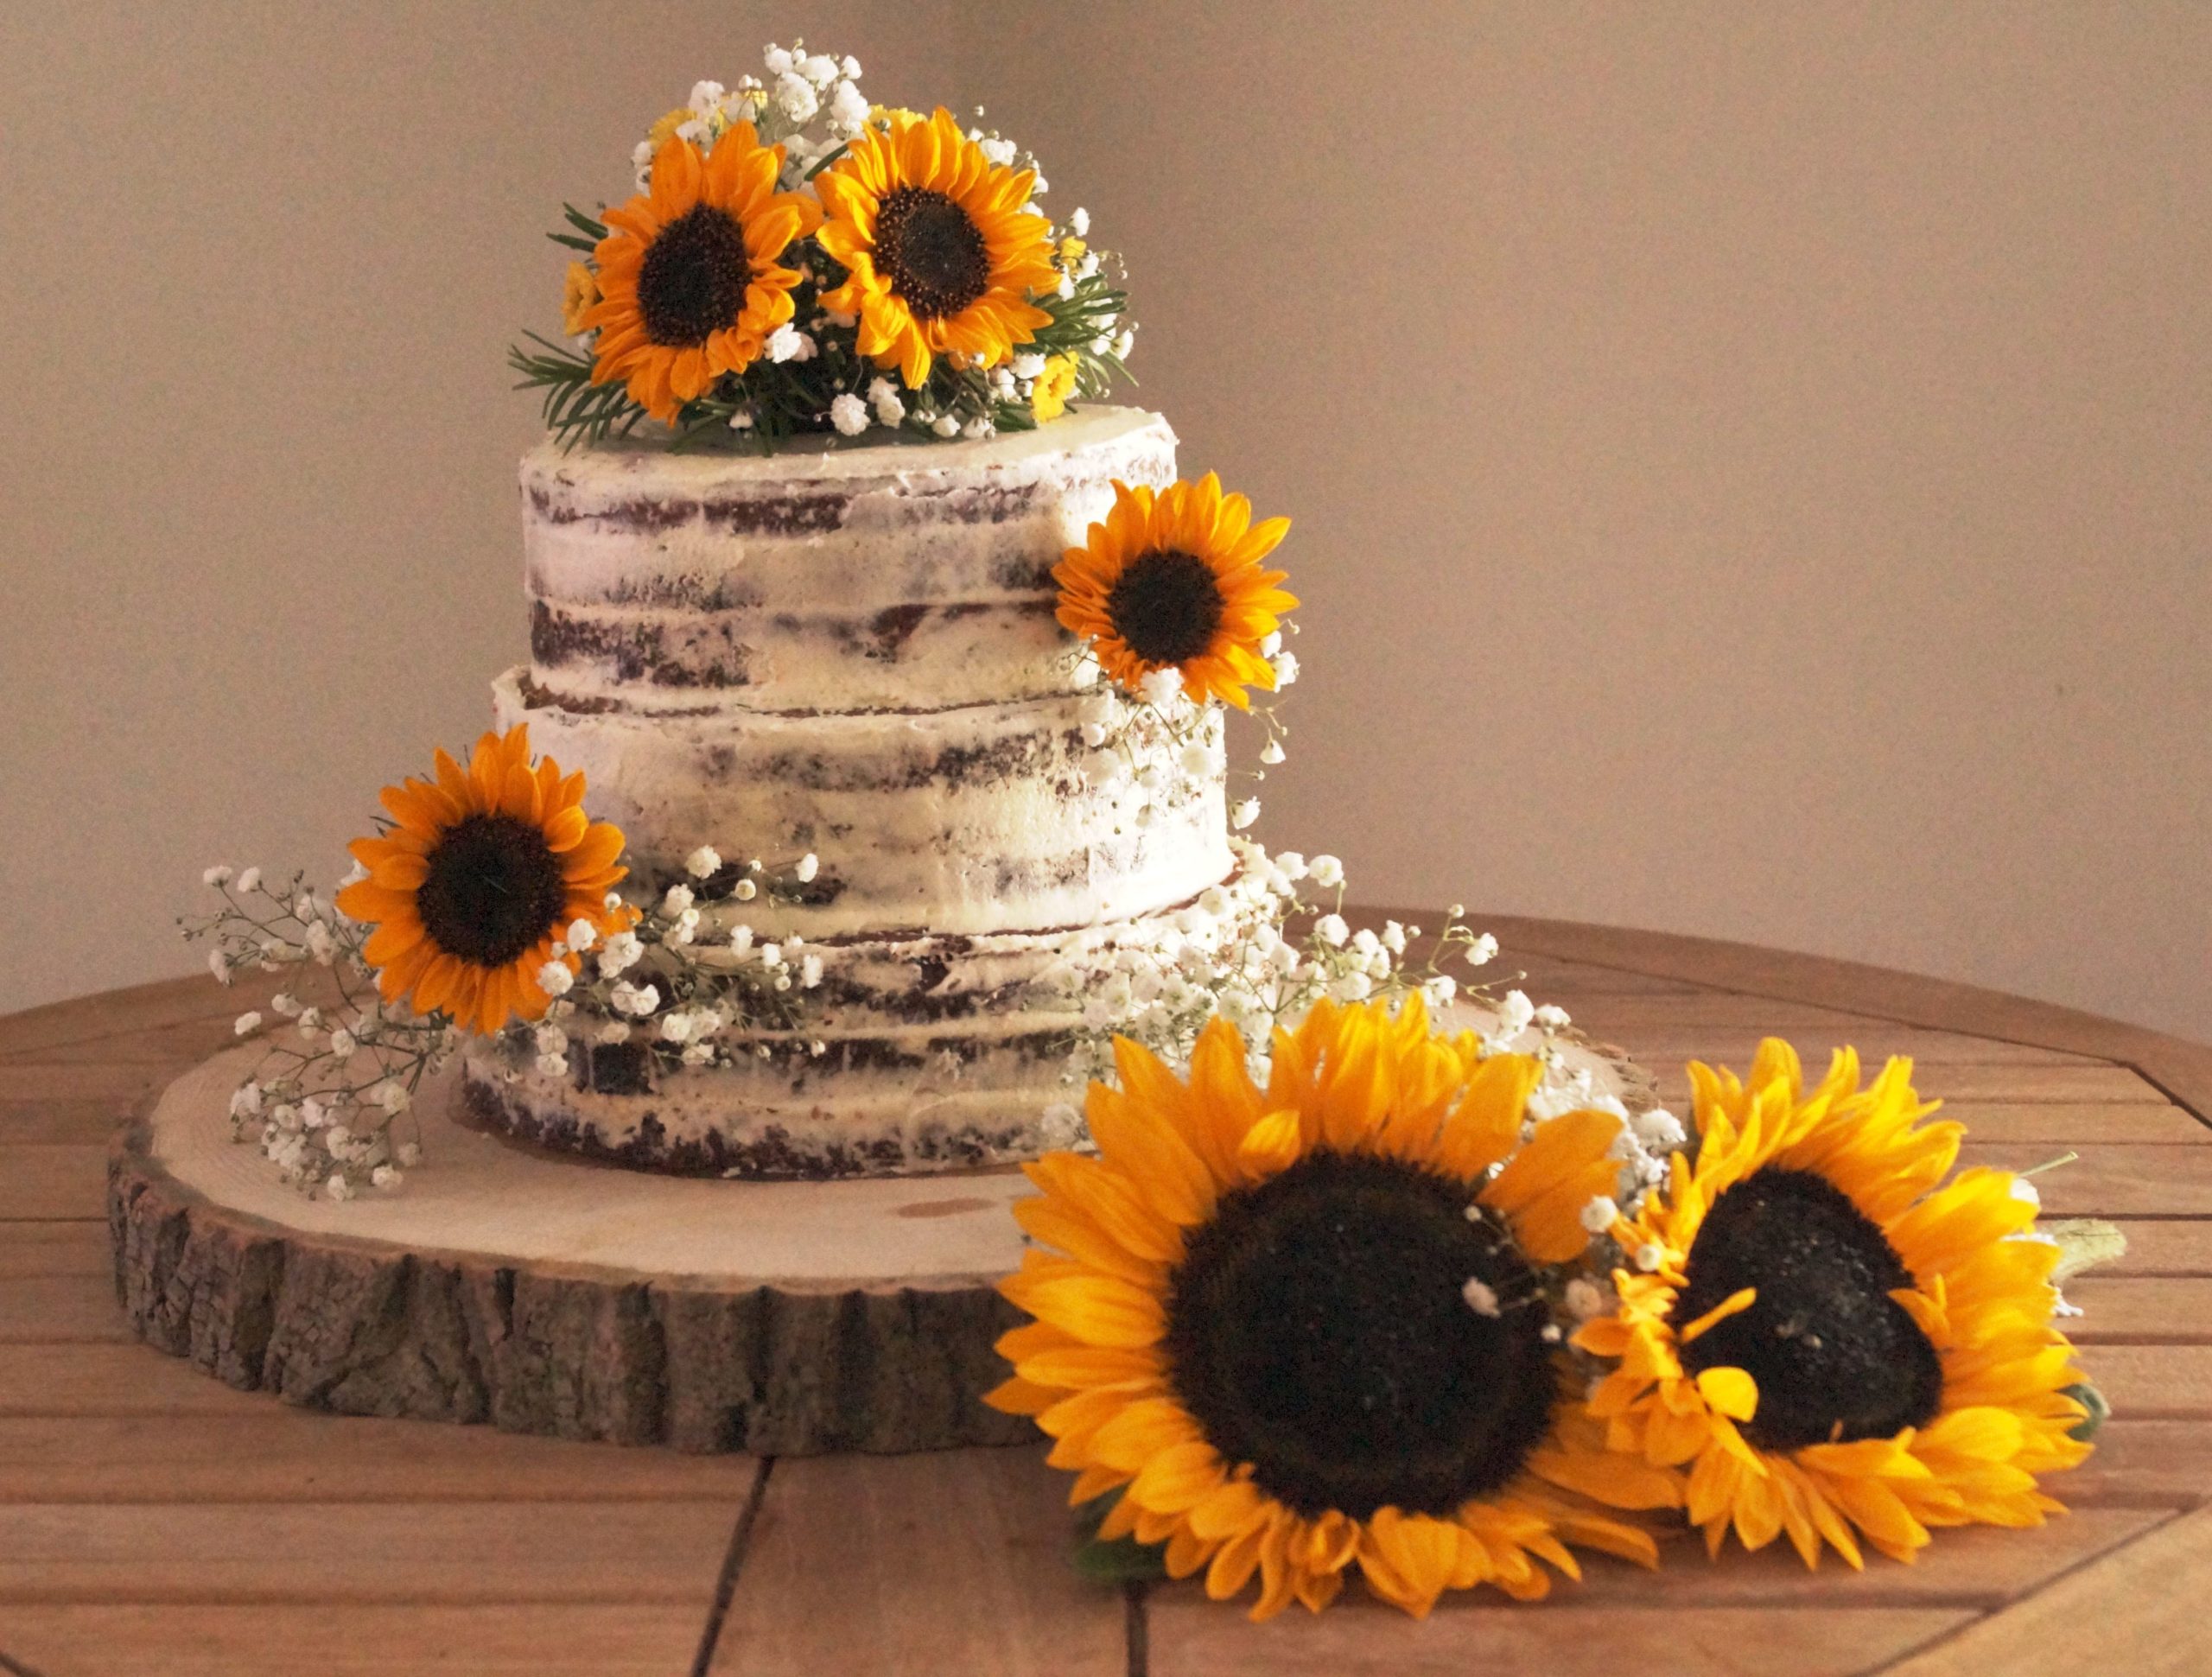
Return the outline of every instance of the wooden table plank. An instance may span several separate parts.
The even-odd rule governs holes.
[[[0,1144],[69,1144],[104,1146],[131,1111],[131,1103],[96,1096],[90,1099],[0,1102]]]
[[[2134,1420],[2115,1416],[2099,1432],[2094,1454],[2081,1466],[2047,1481],[2051,1492],[2069,1507],[2127,1506],[2188,1509],[2212,1496],[2212,1430],[2197,1421]]]
[[[2172,1104],[2164,1092],[2132,1070],[2120,1065],[2078,1064],[2042,1066],[1944,1064],[1924,1067],[1915,1083],[1923,1095],[1951,1102],[2001,1102],[2011,1105],[2047,1102],[2117,1102]],[[1686,1108],[1688,1084],[1681,1064],[1647,1058],[1643,1064],[1657,1076],[1663,1099]],[[1740,1072],[1749,1064],[1747,1059],[1732,1067]]]
[[[1890,1057],[1909,1057],[1933,1079],[1937,1068],[2102,1067],[2105,1062],[2056,1050],[1867,1020],[1821,1031],[1742,1026],[1643,1024],[1614,1032],[1602,1032],[1588,1013],[1572,1016],[1576,1025],[1594,1035],[1610,1035],[1646,1064],[1667,1065],[1694,1059],[1739,1068],[1747,1067],[1763,1039],[1777,1036],[1790,1042],[1811,1072],[1824,1070],[1835,1047],[1855,1046],[1864,1065],[1874,1070]]]
[[[2075,1343],[2088,1347],[2118,1344],[2196,1345],[2212,1344],[2212,1278],[2140,1279],[2116,1277],[2094,1272],[2070,1280],[2063,1289],[2068,1302],[2083,1312],[2082,1317],[2068,1318],[2063,1325]]]
[[[219,1414],[167,1415],[156,1426],[140,1416],[0,1418],[0,1502],[500,1502],[721,1499],[734,1507],[748,1496],[759,1464],[742,1455],[692,1456],[660,1449],[626,1449],[425,1422],[336,1416],[294,1407],[259,1395],[230,1394],[238,1401]]]
[[[2180,1102],[2202,1116],[2212,1117],[2212,1044],[2193,1041],[2059,1006],[1973,986],[1851,962],[1710,938],[1567,922],[1491,915],[1483,920],[1509,948],[1541,951],[1551,956],[1686,980],[1707,986],[1806,1002],[2087,1053],[2140,1068]]]
[[[2047,1590],[1944,1638],[1916,1657],[1889,1668],[1895,1677],[1959,1677],[2113,1671],[2135,1677],[2169,1673],[2192,1677],[2206,1669],[2206,1640],[2201,1591],[2190,1585],[2212,1573],[2212,1509],[2182,1516],[2101,1561],[2056,1583]]]
[[[700,1636],[700,1617],[691,1604],[542,1603],[478,1604],[463,1608],[410,1605],[232,1604],[219,1606],[129,1604],[10,1605],[0,1624],[0,1648],[41,1677],[413,1677],[413,1674],[442,1672],[456,1677],[671,1677],[688,1670]]]
[[[16,1278],[71,1275],[110,1278],[113,1275],[113,1256],[108,1229],[104,1222],[79,1221],[72,1222],[0,1222],[0,1281]]]
[[[1027,1677],[1033,1672],[1117,1677],[1126,1667],[1123,1604],[1118,1593],[1084,1583],[1074,1575],[1066,1477],[1046,1468],[1039,1450],[1010,1448],[893,1458],[834,1457],[777,1462],[717,1648],[716,1677],[803,1673]]]
[[[1149,1611],[1150,1677],[1467,1677],[1470,1673],[1543,1673],[1545,1677],[1669,1677],[1693,1672],[1710,1677],[1817,1677],[1861,1672],[1971,1622],[1972,1611],[1944,1609],[1758,1608],[1624,1611],[1554,1600],[1535,1607],[1506,1604],[1440,1610],[1423,1623],[1366,1601],[1344,1601],[1316,1618],[1296,1608],[1261,1626],[1214,1604],[1181,1598],[1154,1603]]]
[[[2106,1345],[2086,1350],[2082,1361],[2117,1415],[2133,1420],[2173,1419],[2196,1421],[2212,1420],[2212,1347]]]
[[[181,1415],[233,1415],[272,1413],[284,1407],[273,1396],[236,1391],[178,1359],[139,1344],[29,1344],[10,1347],[0,1359],[0,1415],[125,1416],[152,1420]]]
[[[2080,1159],[2037,1174],[2033,1180],[2046,1210],[2055,1216],[2212,1216],[2212,1152],[2196,1148],[2086,1141],[2075,1146]],[[2018,1171],[2044,1165],[2069,1148],[2050,1145],[1982,1145],[1969,1139],[1960,1153],[1962,1165],[1985,1165]]]
[[[2120,1257],[2099,1267],[2096,1274],[2106,1276],[2146,1275],[2212,1275],[2212,1222],[2184,1219],[2118,1219],[2114,1221],[2127,1242],[2127,1249]]]
[[[135,1343],[118,1303],[111,1275],[64,1275],[13,1278],[0,1288],[0,1346],[31,1343]]]
[[[73,1145],[0,1146],[0,1219],[104,1219],[106,1177],[106,1149],[102,1146]]]
[[[125,1602],[466,1604],[482,1602],[663,1603],[695,1608],[703,1625],[741,1500],[725,1496],[705,1501],[346,1503],[0,1503],[0,1603]]]
[[[2178,1105],[2141,1102],[1999,1102],[1946,1100],[1940,1115],[1967,1125],[1969,1136],[1979,1143],[2059,1148],[2082,1142],[2201,1146],[2212,1144],[2212,1128]]]
[[[99,1060],[80,1063],[54,1064],[21,1061],[0,1063],[0,1108],[48,1103],[55,1100],[109,1100],[126,1107],[161,1085],[180,1068],[174,1061],[160,1064],[129,1064]]]

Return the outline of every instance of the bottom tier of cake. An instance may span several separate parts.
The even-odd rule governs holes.
[[[600,1157],[632,1167],[697,1175],[811,1178],[932,1172],[1021,1160],[1081,1139],[1068,1105],[1081,1102],[1081,1077],[1071,1068],[1082,1040],[1131,1004],[1127,972],[1189,942],[1208,946],[1239,935],[1270,907],[1260,884],[1242,876],[1197,899],[1151,916],[1069,930],[956,937],[907,935],[808,943],[822,967],[800,1030],[726,1033],[716,1064],[679,1064],[636,1036],[613,1045],[578,1039],[563,1076],[542,1071],[526,1039],[482,1039],[468,1051],[465,1100],[473,1122],[548,1147]]]

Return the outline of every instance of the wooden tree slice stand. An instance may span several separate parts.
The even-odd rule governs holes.
[[[993,1342],[1021,1318],[992,1285],[1019,1266],[1024,1240],[1007,1207],[1030,1190],[1017,1168],[823,1182],[725,1181],[639,1173],[544,1153],[458,1124],[457,1072],[417,1100],[425,1163],[397,1190],[338,1204],[287,1188],[256,1147],[232,1140],[227,1100],[259,1057],[251,1045],[214,1057],[179,1078],[118,1138],[110,1158],[108,1208],[121,1303],[138,1337],[234,1386],[340,1413],[491,1424],[505,1430],[711,1452],[903,1451],[1030,1440],[1033,1424],[979,1402],[1007,1373]],[[1614,1051],[1572,1049],[1632,1109],[1650,1105],[1649,1080]]]

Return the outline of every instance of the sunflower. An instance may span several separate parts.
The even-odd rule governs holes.
[[[441,749],[435,755],[435,781],[412,778],[383,790],[380,800],[396,824],[348,848],[369,875],[337,894],[339,910],[377,928],[364,949],[386,1004],[405,999],[418,1014],[442,1011],[461,1027],[488,1035],[512,1018],[542,1017],[550,1000],[537,975],[556,958],[575,972],[579,958],[552,950],[563,928],[581,918],[602,933],[625,929],[635,917],[607,903],[607,892],[627,871],[616,863],[625,842],[618,827],[589,821],[580,803],[585,782],[581,772],[564,777],[552,759],[531,763],[525,725],[480,737],[467,770]]]
[[[783,148],[762,148],[749,122],[727,130],[706,156],[680,136],[665,138],[654,154],[648,191],[604,213],[611,232],[594,247],[601,299],[579,316],[583,327],[599,331],[592,383],[626,379],[631,397],[656,418],[670,422],[722,373],[741,372],[759,357],[770,333],[794,316],[791,290],[803,276],[777,262],[792,242],[818,226],[821,212],[810,195],[776,191]]]
[[[1288,531],[1289,519],[1276,517],[1253,525],[1249,501],[1241,494],[1223,495],[1217,475],[1210,473],[1195,485],[1179,480],[1161,491],[1115,482],[1116,502],[1104,522],[1090,525],[1086,547],[1068,549],[1052,574],[1060,588],[1057,619],[1069,632],[1089,639],[1106,674],[1132,693],[1155,670],[1177,669],[1188,696],[1202,703],[1211,696],[1247,709],[1246,682],[1272,691],[1277,678],[1259,647],[1298,600],[1278,587],[1287,574],[1260,567]]]
[[[1569,1540],[1653,1563],[1649,1534],[1582,1507],[1559,1488],[1609,1473],[1618,1501],[1674,1506],[1680,1491],[1669,1475],[1601,1453],[1599,1428],[1578,1415],[1541,1293],[1547,1274],[1585,1250],[1581,1210],[1615,1184],[1613,1116],[1579,1110],[1541,1122],[1523,1145],[1524,1110],[1541,1067],[1526,1056],[1480,1058],[1472,1035],[1433,1036],[1417,998],[1394,1020],[1382,1005],[1318,1004],[1295,1033],[1277,1031],[1265,1090],[1249,1077],[1243,1039],[1218,1018],[1199,1037],[1187,1083],[1127,1039],[1115,1043],[1120,1089],[1093,1084],[1087,1115],[1100,1157],[1058,1153],[1024,1167],[1043,1195],[1016,1204],[1017,1218],[1039,1243],[1001,1291],[1035,1319],[998,1342],[1016,1373],[987,1400],[1006,1412],[1031,1414],[1055,1441],[1049,1461],[1077,1472],[1071,1503],[1120,1493],[1098,1534],[1165,1544],[1166,1568],[1226,1600],[1259,1574],[1258,1619],[1297,1600],[1319,1611],[1355,1563],[1374,1591],[1419,1617],[1446,1590],[1487,1582],[1522,1599],[1547,1593],[1549,1566],[1576,1576]]]
[[[1747,1084],[1699,1064],[1690,1066],[1700,1140],[1695,1166],[1675,1155],[1669,1187],[1614,1230],[1637,1267],[1618,1274],[1618,1311],[1586,1324],[1574,1343],[1618,1364],[1592,1393],[1588,1413],[1605,1423],[1609,1447],[1643,1464],[1687,1471],[1686,1508],[1716,1555],[1731,1526],[1748,1549],[1785,1533],[1809,1567],[1830,1544],[1855,1568],[1862,1564],[1855,1532],[1883,1553],[1910,1561],[1937,1526],[2033,1526],[2062,1506],[2038,1490],[2036,1474],[2078,1464],[2089,1447],[2068,1437],[2087,1413],[2063,1388],[2082,1379],[2066,1339],[2050,1326],[2056,1246],[2029,1237],[2036,1210],[2006,1172],[1974,1167],[1942,1185],[1956,1159],[1961,1126],[1920,1121],[1936,1108],[1913,1091],[1910,1061],[1894,1058],[1863,1092],[1856,1054],[1840,1050],[1821,1084],[1807,1093],[1798,1058],[1786,1043],[1768,1039],[1758,1051]]]
[[[842,159],[814,179],[826,217],[818,237],[823,249],[849,271],[844,283],[822,295],[823,308],[858,316],[858,349],[882,368],[898,367],[907,387],[918,389],[928,378],[933,355],[951,354],[975,366],[995,366],[1052,318],[1028,299],[1058,284],[1046,219],[1027,210],[1036,173],[993,164],[944,108],[929,118],[896,111],[851,143]]]

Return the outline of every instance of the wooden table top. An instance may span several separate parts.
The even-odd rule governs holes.
[[[113,1298],[102,1204],[108,1134],[148,1092],[230,1038],[228,1020],[253,997],[190,979],[127,989],[0,1019],[0,1670],[44,1676],[321,1673],[842,1674],[1393,1674],[1541,1668],[1552,1677],[1630,1672],[2006,1674],[2104,1666],[2131,1672],[2212,1670],[2212,1625],[2185,1580],[2211,1567],[2212,1306],[2212,1048],[1986,990],[1744,946],[1554,922],[1490,918],[1531,994],[1637,1055],[1681,1110],[1689,1057],[1744,1065],[1761,1034],[1789,1036],[1812,1063],[1838,1043],[1916,1057],[1922,1086],[1970,1126],[1969,1158],[2022,1167],[2073,1147],[2080,1161],[2038,1179],[2050,1212],[2118,1219],[2130,1253],[2070,1288],[2082,1359],[2115,1411],[2089,1464],[2052,1484],[2074,1511],[2037,1532],[1945,1531],[1917,1565],[1806,1572],[1783,1546],[1709,1565],[1691,1541],[1670,1539],[1663,1576],[1590,1557],[1587,1580],[1530,1608],[1483,1592],[1452,1598],[1423,1625],[1351,1591],[1319,1620],[1296,1610],[1260,1628],[1185,1584],[1116,1595],[1071,1575],[1065,1479],[1029,1448],[899,1458],[708,1458],[308,1412],[234,1390],[130,1339]]]

